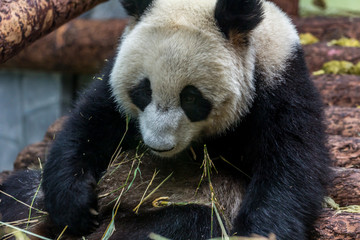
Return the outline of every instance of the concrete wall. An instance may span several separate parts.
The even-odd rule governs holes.
[[[25,71],[21,72],[13,71],[0,71],[0,170],[8,170],[12,169],[12,164],[19,151],[27,145],[41,140],[48,126],[63,114],[69,107],[71,103],[73,90],[71,79],[67,79],[62,75],[58,73],[48,73]]]

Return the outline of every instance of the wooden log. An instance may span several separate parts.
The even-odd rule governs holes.
[[[316,76],[312,76],[313,81],[320,92],[322,97],[323,102],[328,106],[331,106],[354,107],[360,106],[360,76],[350,75],[330,75],[326,74],[324,75]]]
[[[334,135],[329,136],[327,144],[329,148],[331,157],[335,166],[340,167],[352,168],[356,168],[360,169],[360,137],[354,138],[356,137],[345,137]]]
[[[360,213],[352,213],[342,212],[340,213],[334,210],[328,209],[323,209],[322,213],[316,222],[315,227],[316,230],[312,233],[312,239],[321,240],[356,240],[360,239]]]
[[[52,0],[34,0],[30,1],[26,0],[5,0],[0,5],[0,63],[4,62],[16,54],[26,46],[70,20],[100,3],[107,0],[89,0],[85,1],[81,0],[64,0],[60,1]]]
[[[38,70],[59,71],[75,73],[94,73],[99,71],[104,64],[104,60],[111,57],[114,53],[120,36],[127,22],[126,20],[85,20],[77,19],[61,27],[57,30],[41,39],[22,51],[16,56],[1,66],[4,68],[28,68]]]
[[[318,16],[320,17],[298,18],[294,19],[294,22],[297,28],[300,33],[311,33],[322,41],[328,41],[341,38],[342,37],[348,37],[353,38],[360,39],[360,30],[359,26],[360,22],[360,18],[340,17],[326,17]]]
[[[346,137],[360,137],[360,108],[338,107],[329,107],[325,109],[325,114],[327,126],[327,133],[331,135],[340,135]]]
[[[57,132],[61,130],[63,124],[67,117],[61,117],[54,122],[47,130],[42,141],[27,146],[18,154],[14,163],[14,170],[28,169],[31,168],[35,169],[39,167],[40,161],[43,165],[45,163],[52,141],[55,139]]]
[[[360,169],[342,168],[337,167],[333,169],[334,177],[332,182],[328,190],[328,195],[338,204],[342,207],[352,205],[360,205]]]
[[[327,43],[318,43],[310,45],[303,46],[305,54],[305,58],[310,72],[313,72],[321,69],[324,63],[333,60],[344,60],[352,62],[356,64],[360,61],[360,48],[351,47],[331,46],[327,46]]]

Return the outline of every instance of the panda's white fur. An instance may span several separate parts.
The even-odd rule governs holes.
[[[287,66],[287,62],[294,54],[295,48],[299,43],[299,39],[297,31],[286,14],[279,9],[273,2],[264,2],[264,20],[256,27],[251,35],[252,37],[252,43],[255,49],[256,55],[256,60],[265,78],[264,84],[266,84],[270,87],[278,84],[282,80],[281,76],[284,70]]]
[[[191,141],[195,141],[204,134],[211,135],[222,133],[237,122],[247,113],[252,104],[255,88],[253,79],[254,67],[257,63],[265,76],[265,84],[273,85],[282,80],[280,76],[298,41],[297,33],[287,16],[272,3],[263,2],[264,14],[264,20],[250,34],[249,47],[242,47],[227,41],[219,31],[214,18],[214,12],[216,0],[202,0],[198,1],[186,0],[156,0],[139,22],[131,23],[123,37],[111,76],[110,82],[112,87],[113,94],[121,110],[139,119],[140,127],[144,142],[151,148],[161,151],[156,153],[162,156],[171,156],[183,150]],[[211,99],[213,109],[206,121],[190,122],[181,108],[179,96],[182,89],[189,84],[193,85],[199,89],[206,99]],[[144,78],[150,78],[152,93],[152,100],[142,113],[131,101],[127,92],[138,84]]]

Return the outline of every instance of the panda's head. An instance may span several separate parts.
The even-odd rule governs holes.
[[[255,59],[254,49],[251,43],[251,34],[253,30],[263,19],[263,1],[258,0],[122,0],[124,7],[132,17],[122,39],[110,78],[111,88],[120,110],[137,119],[144,143],[157,154],[164,157],[169,157],[184,150],[190,143],[203,137],[221,134],[227,129],[237,124],[252,104],[255,89],[253,78]]]

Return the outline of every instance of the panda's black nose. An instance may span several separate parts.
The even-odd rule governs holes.
[[[168,152],[174,149],[176,147],[174,147],[167,149],[158,149],[152,148],[148,146],[148,148],[152,150],[153,151],[161,153],[162,152]]]

